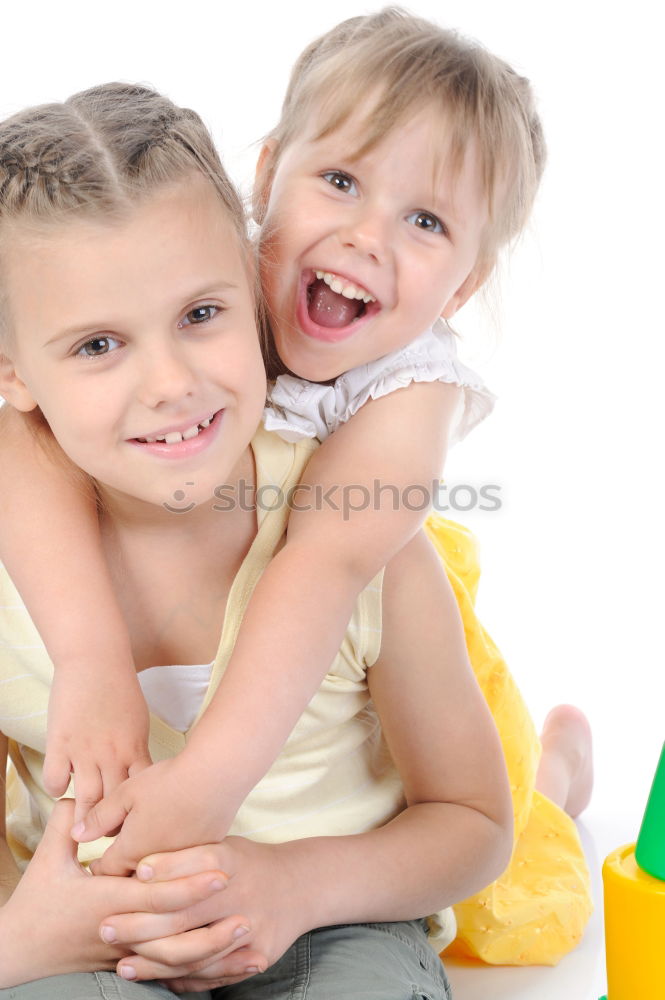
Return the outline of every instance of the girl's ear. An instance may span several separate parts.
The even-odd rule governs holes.
[[[33,398],[27,387],[18,374],[13,361],[5,355],[0,353],[0,395],[10,404],[20,411],[27,412],[35,409],[38,404]]]
[[[277,142],[273,139],[267,139],[260,150],[255,175],[252,202],[252,217],[258,225],[262,224],[270,196],[277,156]]]
[[[452,319],[455,314],[468,300],[485,282],[493,270],[494,262],[491,261],[484,264],[480,264],[474,267],[462,284],[446,303],[441,313],[441,318],[448,320]]]

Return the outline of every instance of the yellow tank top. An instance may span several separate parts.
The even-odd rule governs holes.
[[[383,741],[380,725],[368,695],[367,672],[379,655],[381,636],[381,572],[359,595],[340,650],[322,684],[295,727],[279,757],[239,810],[230,832],[264,842],[280,842],[314,836],[355,834],[383,825],[405,806],[400,778]],[[6,571],[0,565],[0,729],[9,737],[11,765],[7,788],[8,808],[8,841],[19,863],[25,866],[39,842],[54,802],[43,789],[42,770],[45,750],[48,698],[53,668],[40,637]],[[252,590],[283,539],[288,517],[288,505],[279,501],[301,480],[302,472],[317,443],[308,439],[294,444],[260,428],[252,442],[261,499],[256,537],[232,585],[211,680],[201,711],[206,708],[228,663]],[[174,730],[156,716],[151,716],[150,749],[154,761],[175,755],[185,745],[189,734]],[[431,917],[432,945],[439,949],[455,935],[451,910]],[[83,863],[99,856],[110,841],[103,839],[80,846],[79,857]],[[258,734],[262,720],[256,720]]]

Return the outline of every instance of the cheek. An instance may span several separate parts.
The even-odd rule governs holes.
[[[115,421],[117,408],[114,404],[113,396],[108,389],[103,390],[84,387],[75,387],[69,386],[62,390],[48,395],[41,404],[41,408],[55,435],[71,442],[73,446],[79,449],[89,447],[93,441],[99,442],[104,435],[108,435],[109,430]]]
[[[228,343],[224,358],[220,358],[219,365],[220,379],[241,398],[265,391],[265,370],[258,335],[255,331],[248,331],[237,335],[233,342]]]
[[[265,234],[261,239],[262,257],[265,265],[274,261],[280,267],[288,266],[292,259],[308,247],[315,237],[314,230],[320,227],[320,214],[301,202],[296,212],[292,213],[282,211],[273,213],[264,228]]]

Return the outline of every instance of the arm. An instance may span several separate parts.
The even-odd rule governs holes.
[[[266,845],[231,837],[221,845],[145,859],[155,880],[183,875],[215,860],[233,876],[227,894],[218,901],[247,913],[253,926],[249,942],[273,963],[298,935],[315,927],[340,923],[412,919],[461,900],[496,878],[508,862],[512,846],[512,807],[500,745],[494,726],[467,660],[462,627],[454,598],[439,562],[425,539],[420,534],[394,559],[386,571],[384,589],[384,629],[381,656],[369,673],[372,693],[392,755],[402,775],[408,807],[383,828],[354,836],[305,839],[278,845]],[[140,943],[170,932],[170,918],[156,922],[135,916],[108,918],[121,942],[132,943],[136,954],[120,963],[133,967],[139,978],[176,978],[182,988],[214,986],[240,974],[240,956],[222,957],[215,953],[215,925],[182,935],[174,949],[168,940]]]
[[[366,405],[317,449],[306,469],[289,522],[287,542],[263,574],[250,601],[233,654],[218,690],[179,758],[165,762],[122,785],[112,797],[89,813],[78,839],[91,840],[124,824],[121,833],[95,870],[108,874],[121,874],[134,869],[141,856],[156,850],[172,850],[223,839],[242,801],[271,765],[323,678],[340,645],[357,596],[377,572],[417,532],[430,504],[417,510],[393,503],[393,492],[384,489],[374,504],[375,482],[386,484],[402,496],[406,487],[420,484],[430,492],[443,464],[450,423],[459,398],[459,389],[451,384],[429,383],[412,385]],[[342,509],[314,503],[316,495],[333,490],[332,498]],[[372,498],[360,509],[344,512],[344,497],[357,507],[359,496]],[[202,804],[182,813],[182,788],[188,788],[188,801]],[[209,788],[223,789],[212,803]],[[250,744],[245,737],[250,730],[257,734]]]
[[[100,924],[110,907],[126,914],[135,911],[144,917],[170,914],[175,924],[190,920],[205,925],[220,908],[212,902],[227,886],[228,878],[222,871],[198,871],[191,876],[161,883],[160,887],[143,885],[137,879],[93,878],[76,861],[76,844],[67,836],[73,815],[73,802],[64,800],[57,803],[35,855],[23,876],[19,876],[3,835],[0,839],[1,890],[5,896],[0,898],[0,990],[36,979],[71,972],[92,972],[114,968],[119,958],[129,953],[127,947],[103,942],[99,932]],[[237,948],[237,929],[248,926],[247,918],[234,914],[224,920],[219,930],[223,950]],[[248,952],[249,960],[256,963],[265,960],[255,952]],[[0,736],[0,756],[6,756],[6,741]]]
[[[82,813],[125,777],[132,764],[147,764],[147,711],[137,682],[127,631],[119,610],[101,548],[94,493],[90,484],[68,461],[49,432],[33,413],[21,414],[8,405],[0,407],[0,427],[4,489],[0,490],[0,555],[21,594],[54,663],[55,677],[50,700],[45,785],[53,796],[64,794],[72,768],[75,772],[77,802]]]

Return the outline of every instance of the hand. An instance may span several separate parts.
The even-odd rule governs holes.
[[[122,783],[115,791],[92,808],[82,823],[73,828],[72,836],[82,843],[111,833],[121,827],[119,835],[102,857],[90,867],[96,875],[123,875],[134,871],[140,859],[156,851],[172,851],[222,840],[234,816],[224,816],[224,793],[207,773],[192,766],[192,758],[181,752],[177,757],[161,761]]]
[[[112,669],[91,680],[85,676],[76,677],[70,665],[55,670],[49,701],[46,756],[43,773],[45,790],[57,798],[65,793],[73,770],[76,803],[75,822],[80,821],[94,804],[118,787],[128,776],[137,773],[151,763],[148,748],[149,713],[132,664],[130,673]]]
[[[114,968],[119,958],[131,951],[126,945],[104,943],[98,930],[108,911],[144,917],[171,914],[174,921],[211,919],[207,908],[214,896],[222,894],[229,878],[222,872],[197,870],[190,875],[157,884],[143,884],[138,879],[96,878],[80,866],[76,858],[76,845],[68,834],[73,819],[74,804],[70,799],[57,803],[35,854],[9,900],[0,910],[0,989],[39,978],[75,971],[96,971]],[[221,929],[230,941],[237,926],[249,926],[247,918],[235,916]]]
[[[311,872],[307,871],[304,878],[297,864],[298,843],[274,845],[259,844],[239,837],[229,837],[223,843],[148,857],[139,864],[138,874],[149,885],[157,886],[164,880],[179,879],[209,868],[219,868],[228,873],[229,883],[226,889],[208,902],[217,915],[205,928],[190,921],[191,931],[173,914],[120,914],[106,918],[104,925],[112,928],[116,942],[136,953],[119,961],[118,971],[130,969],[137,980],[160,978],[168,981],[170,987],[178,991],[211,989],[247,978],[273,964],[299,936],[312,926],[306,902],[312,891]],[[251,932],[238,939],[235,951],[229,952],[225,917],[242,912],[249,920]]]

